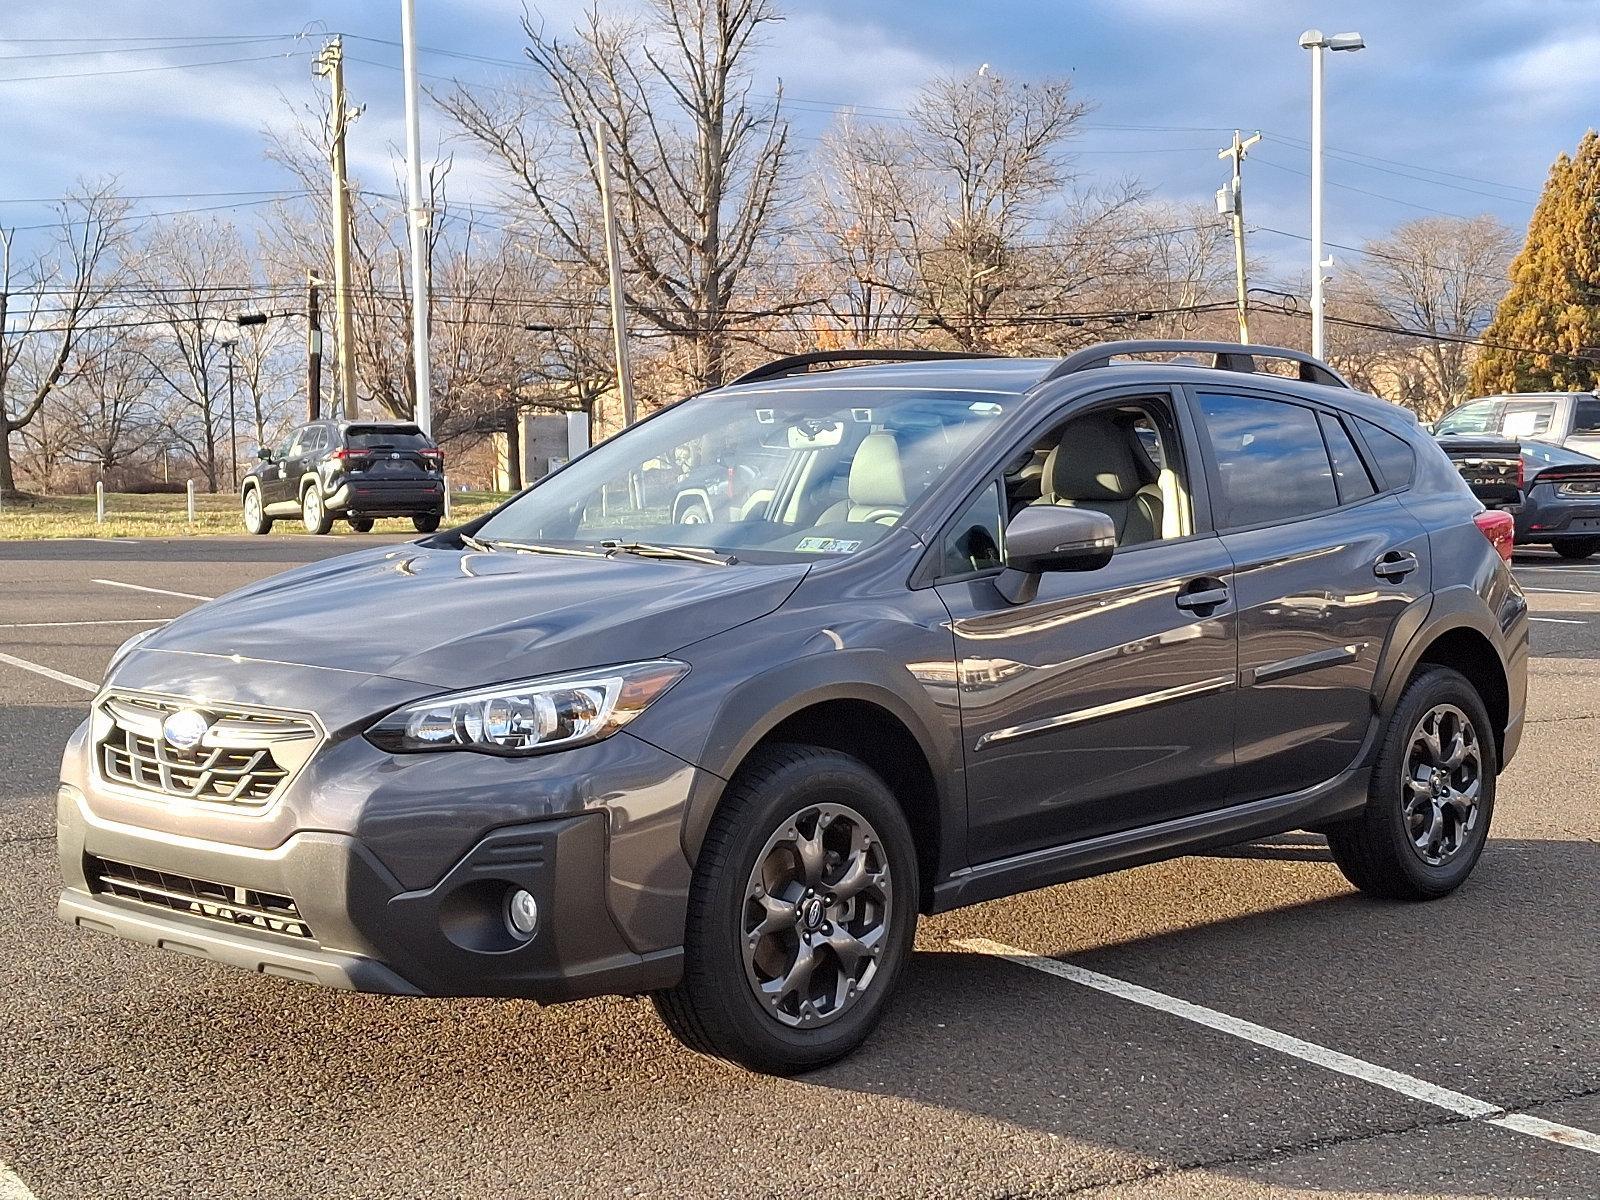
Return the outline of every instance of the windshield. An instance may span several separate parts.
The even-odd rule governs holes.
[[[854,553],[880,539],[1001,414],[1010,394],[819,387],[714,393],[690,399],[609,440],[512,502],[475,532],[477,540],[593,546],[610,541],[700,548],[726,553],[797,558]]]

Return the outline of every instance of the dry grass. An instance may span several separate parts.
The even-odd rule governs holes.
[[[0,540],[25,540],[92,537],[177,537],[244,534],[237,499],[231,495],[196,495],[195,522],[187,521],[183,494],[106,494],[106,521],[97,523],[94,496],[40,496],[25,502],[4,502],[0,507]],[[506,498],[501,494],[478,492],[452,494],[452,521],[464,520],[488,510]],[[278,518],[271,536],[283,534],[307,536],[297,520]],[[409,520],[378,520],[375,532],[413,532]]]

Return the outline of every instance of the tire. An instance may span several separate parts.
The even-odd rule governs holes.
[[[259,488],[253,486],[245,489],[242,499],[242,518],[245,529],[252,535],[264,535],[270,533],[273,525],[273,518],[265,514]]]
[[[810,746],[776,745],[758,750],[732,780],[706,835],[690,888],[683,978],[677,986],[651,995],[656,1010],[675,1037],[694,1050],[764,1073],[788,1075],[823,1067],[853,1052],[872,1033],[911,953],[919,904],[917,861],[911,830],[896,799],[880,778],[860,761],[839,752]],[[785,992],[781,985],[793,981],[805,938],[816,958],[806,984]],[[848,887],[853,873],[868,880],[852,897],[827,906],[828,888]],[[819,847],[818,870],[807,876],[798,847],[803,842]],[[815,896],[804,890],[808,877],[819,883]],[[764,935],[754,928],[757,921],[777,930]],[[775,1001],[757,996],[764,982]]]
[[[420,513],[412,515],[412,522],[416,531],[422,533],[432,533],[438,530],[441,520],[440,513]]]
[[[1368,803],[1360,815],[1327,830],[1332,857],[1348,880],[1363,892],[1386,899],[1422,901],[1442,898],[1463,883],[1480,857],[1492,822],[1498,761],[1492,725],[1479,693],[1463,675],[1446,667],[1426,666],[1409,682],[1382,738],[1370,786]],[[1445,752],[1455,744],[1452,730],[1460,730],[1466,757],[1453,771],[1443,765],[1451,756],[1432,756],[1449,775],[1443,795],[1433,786],[1426,736],[1431,731]],[[1475,803],[1463,814],[1471,778],[1476,780]]]
[[[1574,561],[1587,559],[1600,550],[1600,538],[1585,537],[1562,538],[1553,542],[1552,546],[1556,553],[1564,559]]]
[[[348,519],[348,523],[354,532],[361,533],[370,533],[374,527],[374,519],[369,517],[353,517]]]
[[[694,500],[682,506],[677,516],[675,523],[685,525],[697,525],[710,524],[713,518],[709,509],[703,501]]]
[[[305,489],[301,499],[302,515],[302,522],[307,532],[316,535],[325,535],[330,532],[333,524],[333,517],[327,510],[319,488],[314,483]]]

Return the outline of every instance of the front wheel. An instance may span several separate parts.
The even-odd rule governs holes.
[[[1586,537],[1560,539],[1552,543],[1554,549],[1559,556],[1567,560],[1582,560],[1590,557],[1600,550],[1600,538]]]
[[[270,532],[273,522],[272,518],[266,516],[258,487],[251,486],[244,493],[242,504],[242,514],[244,527],[251,535],[264,535]]]
[[[1498,762],[1492,726],[1479,693],[1465,677],[1450,668],[1429,666],[1412,678],[1387,726],[1373,772],[1367,805],[1360,815],[1327,830],[1331,854],[1348,880],[1363,891],[1386,899],[1429,900],[1445,896],[1467,879],[1485,845],[1493,813]]]
[[[690,1048],[763,1072],[786,1075],[822,1067],[854,1051],[873,1030],[912,949],[918,905],[917,859],[906,816],[884,782],[860,761],[836,751],[799,745],[776,745],[760,751],[739,771],[711,822],[691,886],[682,982],[652,996],[655,1008],[673,1033]]]
[[[319,488],[314,484],[306,489],[302,501],[302,521],[307,532],[316,535],[326,535],[332,530],[333,518],[327,510]]]

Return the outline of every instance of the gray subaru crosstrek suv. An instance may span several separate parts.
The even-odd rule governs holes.
[[[797,1072],[838,1059],[866,1038],[909,959],[918,915],[1298,827],[1325,832],[1338,866],[1364,892],[1416,901],[1443,896],[1464,881],[1486,844],[1499,772],[1518,746],[1524,710],[1528,606],[1509,570],[1510,518],[1483,510],[1437,445],[1404,411],[1354,391],[1322,363],[1293,351],[1207,343],[1135,342],[1097,346],[1056,361],[846,351],[788,358],[654,414],[473,523],[411,544],[377,547],[281,574],[204,605],[123,647],[65,755],[57,816],[65,922],[275,976],[384,994],[569,998],[644,992],[688,1045],[765,1071]],[[673,479],[707,479],[706,463],[729,465],[712,520],[675,524]],[[1207,355],[1211,361],[1129,361],[1156,352]]]

